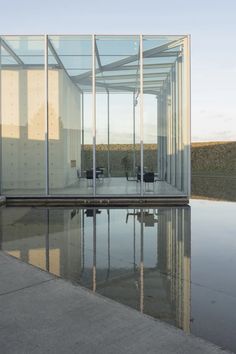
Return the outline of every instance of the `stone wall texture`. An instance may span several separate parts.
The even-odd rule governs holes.
[[[234,142],[221,142],[199,143],[193,143],[191,152],[192,158],[192,175],[198,175],[231,176],[236,176],[236,141]]]
[[[208,142],[192,143],[191,150],[192,175],[217,176],[236,176],[236,141],[234,142]],[[132,165],[133,151],[133,145],[125,144],[114,144],[110,146],[110,151],[111,169],[114,174],[123,176],[124,172],[124,167],[122,163],[125,156],[130,163],[130,170]],[[157,170],[157,162],[156,153],[157,155],[156,145],[152,144],[144,144],[144,165],[150,170]],[[96,150],[96,161],[98,166],[106,166],[107,162],[107,145],[97,145]],[[91,168],[92,164],[92,146],[87,144],[84,148],[85,154],[85,164],[84,168]],[[138,166],[140,163],[140,146],[136,145],[135,149],[136,161]]]

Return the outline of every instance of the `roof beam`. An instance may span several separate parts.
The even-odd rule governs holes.
[[[115,62],[106,65],[102,67],[103,71],[105,71],[110,68],[116,68],[130,63],[139,59],[139,54],[134,54],[136,55],[133,55]],[[177,45],[176,43],[178,42],[174,41],[164,45],[147,50],[143,52],[143,58],[147,58],[157,54],[165,50],[171,49],[175,43],[175,45]]]
[[[112,84],[106,85],[110,88],[120,86],[127,87],[131,87],[135,86],[136,88],[135,92],[136,90],[137,92],[137,87],[134,85],[136,85],[136,81],[132,81],[134,82],[123,82],[115,84]],[[146,82],[144,83],[144,87],[151,87],[149,86],[158,87],[162,87],[165,81],[163,80],[161,81],[154,81]],[[104,84],[100,82],[99,81],[98,85]]]
[[[96,74],[102,71],[106,71],[116,69],[122,66],[133,62],[138,60],[139,58],[139,54],[135,54],[135,55],[128,56],[128,57],[103,66],[95,71]],[[168,50],[177,46],[181,43],[181,39],[177,41],[173,41],[169,43],[147,50],[143,52],[143,58],[146,58],[151,57],[166,50]],[[87,78],[91,76],[92,75],[92,71],[91,70],[86,73],[79,75],[74,76],[73,79],[75,82],[81,79]],[[168,52],[171,53],[173,52]]]
[[[155,54],[155,53],[149,56],[149,58],[150,58],[157,57],[155,58],[162,57],[177,57],[179,55],[179,51],[172,51],[168,52],[164,51],[163,53],[159,53]]]
[[[99,69],[101,72],[102,78],[104,82],[104,84],[106,88],[107,93],[109,93],[109,89],[108,91],[106,84],[105,79],[103,76],[102,66],[100,58],[98,49],[97,44],[96,38],[95,40],[95,52],[99,68]]]
[[[48,39],[48,46],[51,52],[59,66],[59,68],[63,70],[72,83],[75,84],[76,88],[81,92],[82,92],[81,88],[80,88],[77,83],[76,85],[75,83],[72,79],[70,75],[68,73],[62,62],[55,49],[54,48],[54,47],[49,38]]]
[[[48,46],[51,52],[60,68],[64,70],[65,72],[66,70],[61,60],[53,46],[49,38],[48,39]]]
[[[109,89],[122,91],[135,92],[136,90],[136,82],[129,82],[124,85],[126,83],[108,84],[105,85],[105,84],[101,82],[96,82],[96,86],[99,87],[107,88]],[[146,87],[147,90],[151,90],[150,84],[153,85],[153,89],[161,88],[163,85],[165,81],[163,79],[163,81],[156,82],[158,81],[149,82],[149,86],[147,82],[145,87],[145,82],[144,84],[144,88]],[[91,82],[92,81],[88,80],[83,84],[86,85],[91,86]],[[134,85],[133,87],[131,86]]]
[[[14,59],[17,63],[18,64],[22,66],[24,66],[24,63],[20,58],[11,48],[5,41],[1,38],[0,42],[2,46]]]
[[[36,69],[34,70],[40,69],[44,70],[44,64],[24,64],[24,69],[32,70]],[[19,69],[19,65],[17,64],[3,64],[1,65],[2,69],[13,69],[11,70],[17,69],[15,70]],[[51,69],[61,69],[58,64],[48,64],[48,68]]]
[[[96,77],[96,80],[104,79],[107,80],[118,80],[118,79],[122,80],[127,79],[131,79],[136,78],[136,76],[135,74],[131,74],[129,75],[114,75],[102,77]],[[143,74],[143,77],[146,78],[165,77],[168,75],[168,72],[163,72],[165,73],[149,73]]]
[[[172,63],[168,63],[152,64],[145,64],[145,61],[143,67],[145,71],[145,69],[150,69],[167,68],[172,68],[173,64]],[[123,67],[119,69],[114,68],[116,69],[105,70],[108,71],[118,71],[123,70],[121,71],[128,70],[135,70],[137,69],[137,65],[128,65]]]

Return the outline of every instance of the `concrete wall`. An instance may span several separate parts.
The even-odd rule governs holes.
[[[3,190],[23,189],[32,193],[43,193],[45,188],[45,168],[46,162],[45,147],[45,91],[44,70],[1,70],[1,106],[2,128],[2,184]],[[80,147],[81,124],[80,111],[80,95],[78,90],[65,74],[63,70],[49,70],[49,102],[48,106],[49,120],[49,167],[50,187],[55,188],[61,188],[77,182],[76,170],[80,165],[81,156]]]
[[[226,176],[236,177],[236,141],[216,141],[214,142],[198,142],[192,144],[192,152],[191,156],[192,160],[192,175]]]
[[[50,140],[49,147],[50,184],[50,188],[62,188],[71,185],[77,181],[77,175],[76,170],[81,166],[81,118],[80,114],[81,110],[81,97],[78,90],[64,72],[55,70],[56,71],[51,71],[49,79],[49,120],[50,124],[49,129],[49,136]],[[59,80],[59,85],[56,85],[57,80]],[[75,167],[72,166],[75,161]]]

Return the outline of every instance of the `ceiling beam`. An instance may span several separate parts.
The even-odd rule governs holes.
[[[12,49],[1,37],[0,42],[2,46],[14,59],[20,66],[24,66],[24,63],[20,58]]]
[[[96,77],[96,81],[99,80],[103,79],[111,81],[114,80],[120,80],[137,78],[135,74],[131,74],[129,75],[114,75],[102,77]],[[164,73],[147,73],[143,74],[143,77],[146,78],[165,77],[164,78],[168,75],[169,72],[166,72]]]
[[[96,58],[98,63],[99,69],[101,72],[102,78],[104,82],[105,88],[106,86],[106,82],[104,77],[103,76],[102,66],[100,58],[98,49],[97,44],[96,38],[95,40],[95,50]],[[107,93],[109,93],[109,90],[106,88]]]
[[[53,46],[49,38],[48,39],[48,46],[53,56],[60,68],[66,71],[66,70],[61,60]]]
[[[112,69],[113,70],[133,62],[137,61],[139,58],[139,54],[133,54],[135,55],[128,56],[128,57],[111,63],[103,66],[95,71],[95,75],[96,74],[102,71],[108,71]],[[143,58],[146,58],[151,57],[166,50],[168,50],[173,48],[181,44],[182,40],[177,40],[179,41],[173,41],[163,45],[147,50],[143,52]],[[92,75],[92,71],[91,70],[86,73],[79,75],[74,76],[73,79],[75,82],[81,79],[90,77]],[[168,52],[171,53],[173,52]]]
[[[135,81],[133,82],[129,82],[124,85],[126,83],[108,84],[105,85],[105,84],[101,82],[96,82],[96,86],[110,89],[127,91],[134,92],[138,91],[137,90],[136,85],[135,87],[136,83]],[[164,80],[162,81],[154,81],[146,82],[146,88],[150,90],[151,89],[150,85],[152,85],[154,89],[161,87],[162,87],[165,81]],[[84,82],[85,87],[86,85],[91,88],[91,82],[92,81],[88,80]],[[144,89],[145,87],[145,82],[144,84]],[[133,84],[133,88],[132,86]]]
[[[172,68],[173,64],[172,63],[168,63],[152,64],[145,64],[145,62],[144,61],[143,69],[149,69],[166,68]],[[131,70],[135,70],[137,69],[137,65],[129,65],[125,66],[121,67],[123,68],[106,70],[107,71],[118,71]]]
[[[72,83],[75,84],[75,83],[72,79],[70,75],[68,73],[64,66],[53,45],[49,38],[48,39],[48,46],[57,63],[58,63],[59,68],[63,70]],[[78,84],[75,85],[77,89],[81,92],[82,92],[82,91]]]

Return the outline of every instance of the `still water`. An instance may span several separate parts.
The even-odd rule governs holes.
[[[231,202],[196,199],[191,201],[190,206],[183,207],[123,209],[105,209],[19,208],[0,208],[1,226],[1,236],[0,241],[2,250],[24,261],[67,279],[149,315],[162,320],[215,343],[236,352],[236,283],[235,279],[236,265],[236,202]]]

